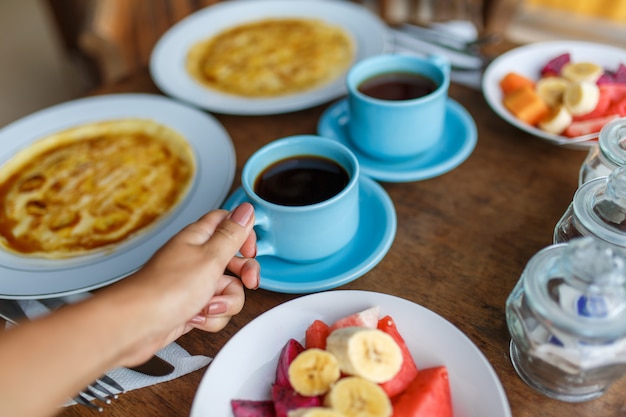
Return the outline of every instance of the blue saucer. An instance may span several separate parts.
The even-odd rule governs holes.
[[[348,245],[339,252],[319,262],[303,264],[289,262],[273,256],[257,256],[261,269],[260,287],[267,290],[284,293],[311,293],[335,288],[355,280],[370,270],[381,261],[389,249],[395,237],[397,224],[395,208],[390,198],[384,189],[372,179],[362,176],[359,183],[360,199],[360,224],[356,235]],[[247,200],[243,190],[240,186],[227,200],[223,207],[228,211]]]
[[[386,161],[373,158],[356,149],[347,134],[347,124],[349,120],[349,112],[347,99],[343,99],[330,106],[323,114],[319,121],[317,130],[320,136],[334,139],[347,146],[355,153],[360,164],[361,172],[369,177],[386,182],[407,182],[427,179],[441,175],[455,168],[467,159],[472,152],[477,142],[477,130],[474,120],[464,107],[452,99],[448,99],[446,106],[446,118],[444,136],[434,148],[409,159],[398,161]]]

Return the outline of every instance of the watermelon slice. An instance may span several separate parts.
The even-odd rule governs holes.
[[[617,114],[621,117],[626,117],[626,95],[625,97],[618,101],[614,102],[608,110],[607,113]]]
[[[607,86],[607,85],[599,86],[600,95],[599,96],[599,100],[595,108],[590,112],[583,115],[573,116],[573,121],[589,120],[604,116],[607,114],[607,111],[613,100],[614,93],[613,88]]]
[[[289,382],[288,371],[289,366],[296,356],[304,350],[304,348],[301,343],[294,339],[290,339],[283,348],[280,353],[275,377],[275,384],[283,386],[291,387],[291,383]]]
[[[341,328],[353,326],[371,328],[377,328],[378,320],[379,320],[380,308],[379,306],[375,306],[345,317],[338,320],[330,326],[330,332],[336,329]]]
[[[326,346],[326,340],[330,332],[330,327],[324,322],[320,320],[315,320],[307,329],[305,333],[305,349],[316,348],[320,349],[325,350]]]
[[[568,137],[576,137],[588,134],[595,133],[599,132],[605,124],[619,117],[619,114],[611,114],[611,115],[599,117],[599,118],[584,120],[571,123],[565,130],[562,134]]]
[[[613,83],[615,84],[604,84],[599,86],[601,94],[609,95],[611,102],[619,101],[626,97],[626,84]]]
[[[379,320],[377,328],[388,334],[394,339],[401,349],[403,357],[403,363],[401,369],[391,380],[381,384],[380,385],[391,399],[406,390],[418,373],[418,369],[405,341],[398,330],[394,320],[388,315]]]
[[[447,369],[444,365],[420,370],[415,378],[409,386],[393,403],[393,417],[453,417],[451,394]]]

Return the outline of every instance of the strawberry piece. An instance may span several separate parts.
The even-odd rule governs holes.
[[[283,386],[291,387],[291,383],[289,382],[288,371],[289,366],[298,354],[304,351],[304,347],[299,342],[294,339],[290,339],[283,348],[280,353],[275,377],[275,384]]]
[[[610,114],[612,115],[603,116],[598,118],[574,122],[567,127],[563,133],[564,136],[571,137],[576,137],[593,133],[599,132],[604,125],[620,116],[616,114]]]
[[[453,417],[451,394],[447,369],[443,366],[436,367],[420,370],[415,378],[403,394],[400,395],[393,403],[393,417],[419,417],[423,416],[434,417]]]
[[[542,77],[549,76],[556,76],[560,75],[561,70],[564,65],[570,62],[571,58],[570,53],[564,53],[548,61],[545,66],[541,69],[540,73]]]
[[[380,330],[388,334],[394,339],[401,349],[403,357],[403,362],[400,371],[389,381],[379,384],[391,399],[406,390],[418,373],[418,369],[406,343],[404,339],[399,332],[395,323],[391,316],[388,315],[379,320],[377,327]]]
[[[234,417],[274,417],[276,416],[273,402],[269,400],[231,400],[231,407]]]
[[[353,326],[371,328],[376,328],[378,323],[380,308],[376,306],[364,310],[360,312],[347,316],[338,320],[330,326],[330,332],[336,329],[340,328]]]
[[[324,322],[320,320],[316,320],[306,329],[305,336],[305,349],[316,348],[320,349],[325,350],[326,346],[326,340],[330,332],[330,327]]]

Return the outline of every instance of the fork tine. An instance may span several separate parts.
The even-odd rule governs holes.
[[[101,376],[98,380],[114,388],[123,393],[125,390],[122,386],[106,374]]]
[[[105,410],[100,406],[98,406],[94,404],[86,398],[82,392],[73,398],[78,404],[79,404],[95,410],[99,412],[103,412]]]
[[[107,395],[114,399],[118,399],[118,394],[113,392],[100,383],[97,380],[88,386]]]
[[[104,392],[106,394],[110,394],[111,397],[115,398],[113,393],[105,389],[103,390],[100,388],[104,388],[99,384],[93,383],[82,391],[90,395],[107,404],[111,404],[111,399],[106,396],[101,394],[100,392]]]

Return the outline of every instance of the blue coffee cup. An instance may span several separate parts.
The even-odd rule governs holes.
[[[395,160],[413,157],[430,149],[441,139],[444,131],[446,102],[450,80],[450,63],[446,58],[434,55],[426,57],[396,54],[384,54],[371,57],[357,63],[349,70],[346,80],[348,94],[349,114],[348,131],[350,139],[356,148],[372,157],[384,160]],[[391,100],[372,97],[360,91],[359,87],[365,82],[381,75],[403,73],[412,74],[433,82],[434,91],[416,98]]]
[[[255,232],[257,236],[257,255],[272,255],[288,261],[300,263],[314,262],[335,254],[348,244],[355,235],[359,224],[359,165],[356,157],[347,147],[335,141],[315,135],[296,135],[273,141],[256,151],[246,162],[242,171],[242,186],[247,198],[255,208]],[[269,168],[302,157],[322,158],[338,165],[348,176],[338,193],[322,201],[301,205],[290,205],[268,201],[267,197],[260,197],[258,190],[258,180]],[[292,175],[290,179],[296,181],[296,175]]]

